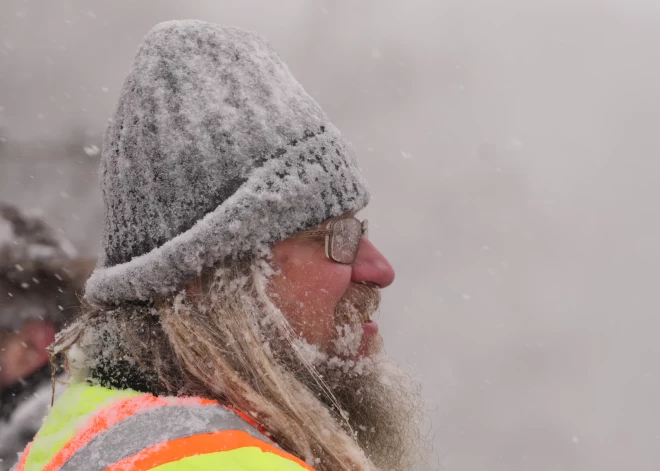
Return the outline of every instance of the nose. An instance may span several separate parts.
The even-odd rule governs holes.
[[[351,281],[358,283],[364,283],[376,285],[380,288],[384,288],[390,285],[394,281],[395,273],[389,262],[381,252],[377,250],[373,243],[363,237],[358,252],[357,256],[352,266],[352,276]]]

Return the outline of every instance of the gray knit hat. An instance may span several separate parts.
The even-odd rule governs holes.
[[[360,173],[352,149],[266,41],[258,35],[236,28],[189,20],[160,23],[147,34],[122,89],[117,108],[107,128],[103,145],[100,174],[105,206],[105,221],[100,262],[86,285],[86,299],[100,305],[149,300],[175,292],[204,268],[245,253],[257,253],[259,249],[332,217],[364,208],[369,200],[368,186]]]

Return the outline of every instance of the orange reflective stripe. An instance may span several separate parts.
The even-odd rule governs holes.
[[[88,425],[79,431],[76,436],[65,445],[41,471],[56,471],[61,467],[80,449],[87,444],[98,434],[108,429],[119,422],[133,415],[139,411],[167,405],[202,405],[217,404],[216,401],[198,398],[179,398],[157,397],[150,394],[145,394],[140,396],[123,399],[102,410],[92,418]]]
[[[33,442],[30,442],[26,447],[17,466],[14,471],[24,471],[25,466],[28,455]]]
[[[256,447],[265,452],[271,453],[295,462],[307,470],[314,471],[310,466],[298,458],[274,446],[253,437],[244,431],[230,430],[195,435],[168,441],[148,448],[135,455],[126,458],[105,469],[105,471],[147,471],[158,466],[196,455],[227,451],[243,447]]]

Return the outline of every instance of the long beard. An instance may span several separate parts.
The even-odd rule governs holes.
[[[378,310],[381,298],[379,288],[364,285],[353,285],[337,305],[334,316],[337,335],[333,342],[331,351],[324,352],[300,339],[296,340],[296,349],[330,388],[334,397],[325,394],[313,375],[303,368],[296,368],[298,377],[330,410],[339,408],[338,414],[347,421],[358,443],[365,453],[379,469],[405,469],[423,455],[424,444],[419,432],[423,403],[419,388],[413,379],[382,353],[382,341],[380,335],[372,337],[366,346],[363,340],[363,322],[370,321]],[[363,351],[368,351],[368,355],[358,355]]]

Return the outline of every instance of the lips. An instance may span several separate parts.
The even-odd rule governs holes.
[[[371,320],[362,324],[364,334],[374,334],[378,332],[379,328],[379,327],[376,321]]]

